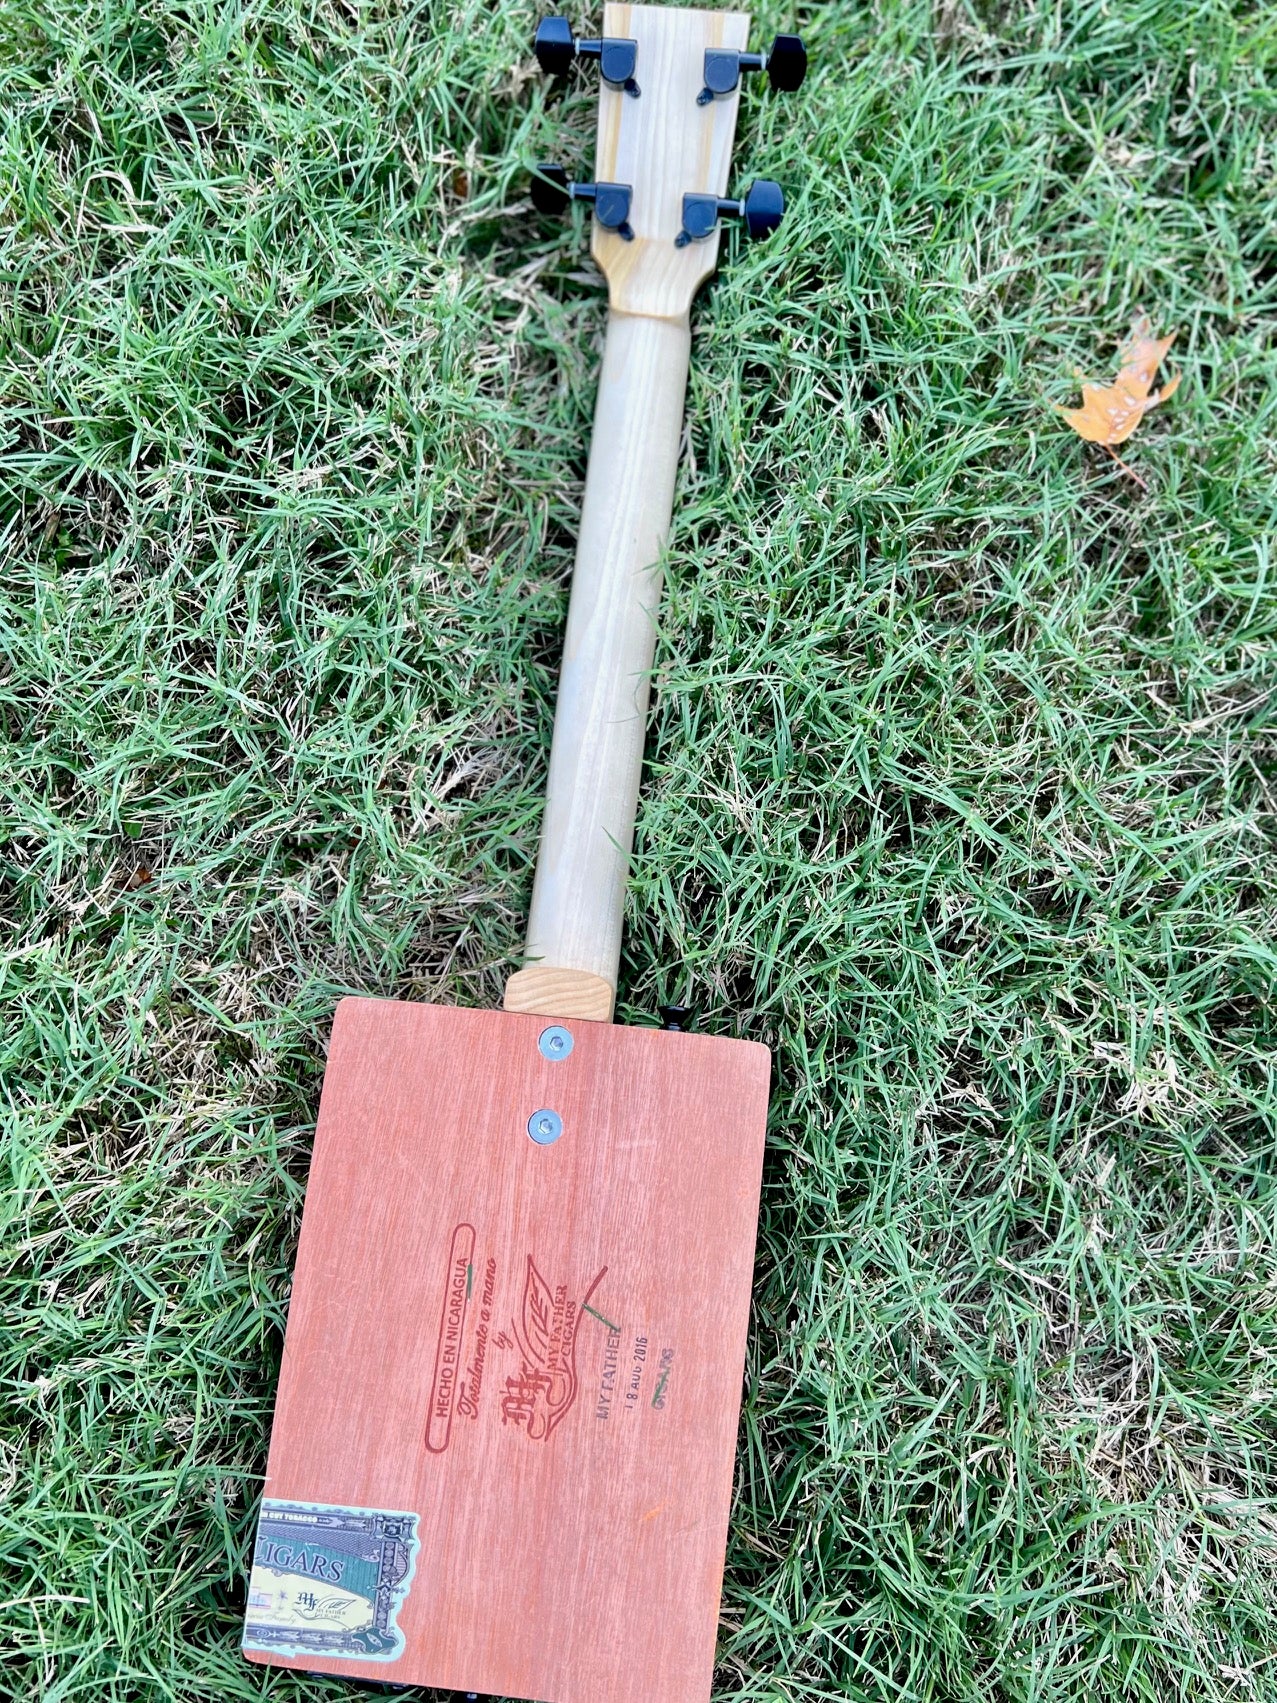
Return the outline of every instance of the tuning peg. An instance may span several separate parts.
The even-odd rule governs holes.
[[[661,1004],[657,1009],[661,1019],[660,1029],[672,1032],[691,1032],[695,1026],[695,1008],[677,1004]]]
[[[755,179],[741,200],[700,193],[688,193],[682,198],[683,226],[675,241],[676,246],[683,247],[695,240],[702,240],[710,236],[722,217],[741,219],[751,239],[769,236],[781,223],[785,207],[783,192],[779,184],[770,179]]]
[[[807,55],[801,38],[792,34],[777,34],[768,54],[754,54],[722,49],[707,49],[704,56],[704,86],[697,98],[700,105],[709,104],[715,97],[727,95],[737,87],[741,71],[767,71],[773,91],[793,91],[801,86],[807,70]]]
[[[601,78],[610,86],[638,97],[640,90],[634,78],[637,56],[637,42],[627,38],[578,39],[574,37],[569,19],[560,15],[541,19],[535,32],[534,51],[542,70],[552,76],[565,77],[575,58],[599,60]]]
[[[593,203],[595,218],[603,228],[614,231],[626,241],[631,240],[634,234],[628,222],[632,196],[632,186],[607,182],[591,183],[574,182],[569,180],[566,170],[558,164],[544,163],[536,165],[531,181],[531,199],[538,212],[551,215],[560,215],[574,199]]]

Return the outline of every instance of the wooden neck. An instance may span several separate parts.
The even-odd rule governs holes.
[[[610,314],[584,498],[550,761],[547,799],[523,968],[507,981],[505,1009],[608,1021],[614,1005],[628,864],[633,838],[661,581],[660,559],[670,525],[690,348],[689,312],[695,291],[715,266],[720,233],[696,242],[679,242],[684,192],[725,194],[740,91],[701,103],[705,50],[746,48],[748,15],[612,2],[604,10],[604,35],[636,40],[641,98],[607,86],[600,89],[595,168],[598,180],[632,186],[632,208],[625,234],[595,227],[591,252],[609,284]]]
[[[669,530],[684,409],[690,342],[688,322],[610,312],[588,468],[552,743],[546,805],[523,968],[506,982],[505,1009],[607,1021],[612,1015],[620,953],[626,881],[636,814],[662,572],[659,561]]]

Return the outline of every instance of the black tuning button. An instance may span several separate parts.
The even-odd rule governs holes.
[[[565,77],[575,59],[598,59],[602,79],[610,86],[636,97],[640,92],[634,76],[637,58],[637,42],[627,38],[578,39],[574,37],[569,20],[561,16],[542,18],[537,27],[534,40],[534,51],[541,69],[550,76]]]
[[[534,206],[539,212],[550,215],[560,215],[574,199],[593,203],[595,218],[600,225],[628,241],[634,234],[628,222],[632,197],[632,186],[613,183],[582,183],[569,180],[566,170],[558,164],[543,163],[536,166],[531,181],[531,198]]]
[[[704,86],[698,97],[698,104],[704,105],[735,90],[742,72],[767,70],[772,90],[786,92],[798,89],[804,80],[807,67],[807,55],[800,36],[789,34],[777,34],[767,54],[740,53],[733,50],[709,49],[704,53]]]
[[[694,1029],[695,1015],[694,1007],[675,1004],[664,1004],[657,1007],[661,1020],[660,1029],[672,1032],[690,1032]]]
[[[674,243],[680,248],[711,236],[721,217],[741,219],[751,239],[765,238],[781,224],[785,208],[784,197],[780,185],[772,180],[756,178],[740,201],[710,194],[690,193],[683,196],[683,226]]]

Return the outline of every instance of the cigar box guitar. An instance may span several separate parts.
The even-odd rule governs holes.
[[[766,69],[773,87],[797,87],[806,63],[797,37],[779,37],[768,55],[748,53],[745,14],[609,3],[600,40],[576,40],[566,19],[543,20],[536,54],[551,75],[594,60],[601,76],[594,184],[574,183],[552,165],[536,169],[532,198],[541,209],[591,202],[594,257],[609,286],[609,318],[579,535],[524,967],[509,978],[501,1013],[352,997],[335,1014],[298,1251],[264,1493],[248,1588],[244,1648],[250,1661],[370,1680],[562,1703],[705,1703],[710,1696],[741,1392],[769,1078],[769,1053],[758,1043],[611,1023],[661,578],[684,412],[692,297],[715,266],[723,218],[766,236],[781,220],[779,188],[761,180],[737,200],[726,195],[742,73]]]

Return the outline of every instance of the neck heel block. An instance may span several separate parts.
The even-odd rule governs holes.
[[[604,978],[591,972],[534,964],[517,972],[506,981],[503,1008],[508,1012],[518,1012],[565,1018],[580,1018],[602,1022],[611,1022],[616,989]]]

